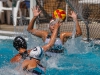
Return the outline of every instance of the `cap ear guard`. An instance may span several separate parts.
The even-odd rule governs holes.
[[[21,48],[27,49],[27,44],[25,39],[20,36],[19,36],[15,37],[15,38],[13,42],[13,46],[17,49],[16,50],[20,51],[18,50]]]

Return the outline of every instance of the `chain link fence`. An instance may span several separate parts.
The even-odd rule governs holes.
[[[80,26],[82,30],[82,37],[85,38],[94,38],[92,39],[100,38],[100,32],[99,34],[100,30],[100,5],[99,1],[95,3],[94,0],[91,0],[93,1],[89,0],[36,0],[37,4],[38,6],[39,4],[41,11],[42,9],[42,12],[37,20],[38,28],[42,30],[46,30],[49,31],[48,26],[48,24],[50,20],[52,17],[52,15],[53,11],[59,8],[60,8],[66,11],[67,14],[69,14],[71,10],[73,10],[78,14],[78,18]],[[67,15],[66,21],[64,22],[60,28],[60,32],[62,32],[66,31],[71,32],[73,29],[73,24],[74,26],[72,19]],[[88,1],[92,1],[90,2]],[[84,2],[85,1],[87,2]]]

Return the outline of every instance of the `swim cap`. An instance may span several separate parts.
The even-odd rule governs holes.
[[[44,53],[41,47],[38,46],[33,49],[31,51],[29,55],[31,57],[36,59],[41,60],[44,54]]]
[[[27,44],[25,39],[20,36],[19,36],[15,37],[15,38],[13,42],[13,46],[17,49],[16,50],[20,51],[18,50],[21,48],[27,49]]]
[[[49,25],[49,26],[54,25],[58,22],[58,19],[51,19]]]

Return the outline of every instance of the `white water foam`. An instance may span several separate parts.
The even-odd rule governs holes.
[[[92,42],[88,43],[86,43],[82,41],[82,37],[78,37],[74,39],[68,39],[64,46],[67,50],[67,53],[70,54],[77,54],[86,53],[92,51],[92,50],[94,47],[93,48],[93,43]]]

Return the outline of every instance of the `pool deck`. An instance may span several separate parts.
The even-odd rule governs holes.
[[[13,25],[1,24],[0,25],[0,30],[5,31],[14,31],[14,26]],[[21,27],[19,28],[23,29],[23,26],[16,26],[16,28]]]
[[[0,24],[0,39],[14,39],[14,38],[17,34],[19,35],[22,34],[20,35],[24,34],[21,32],[26,29],[22,29],[28,27],[26,26],[16,26],[5,24]],[[16,33],[16,31],[17,31],[17,32]]]

